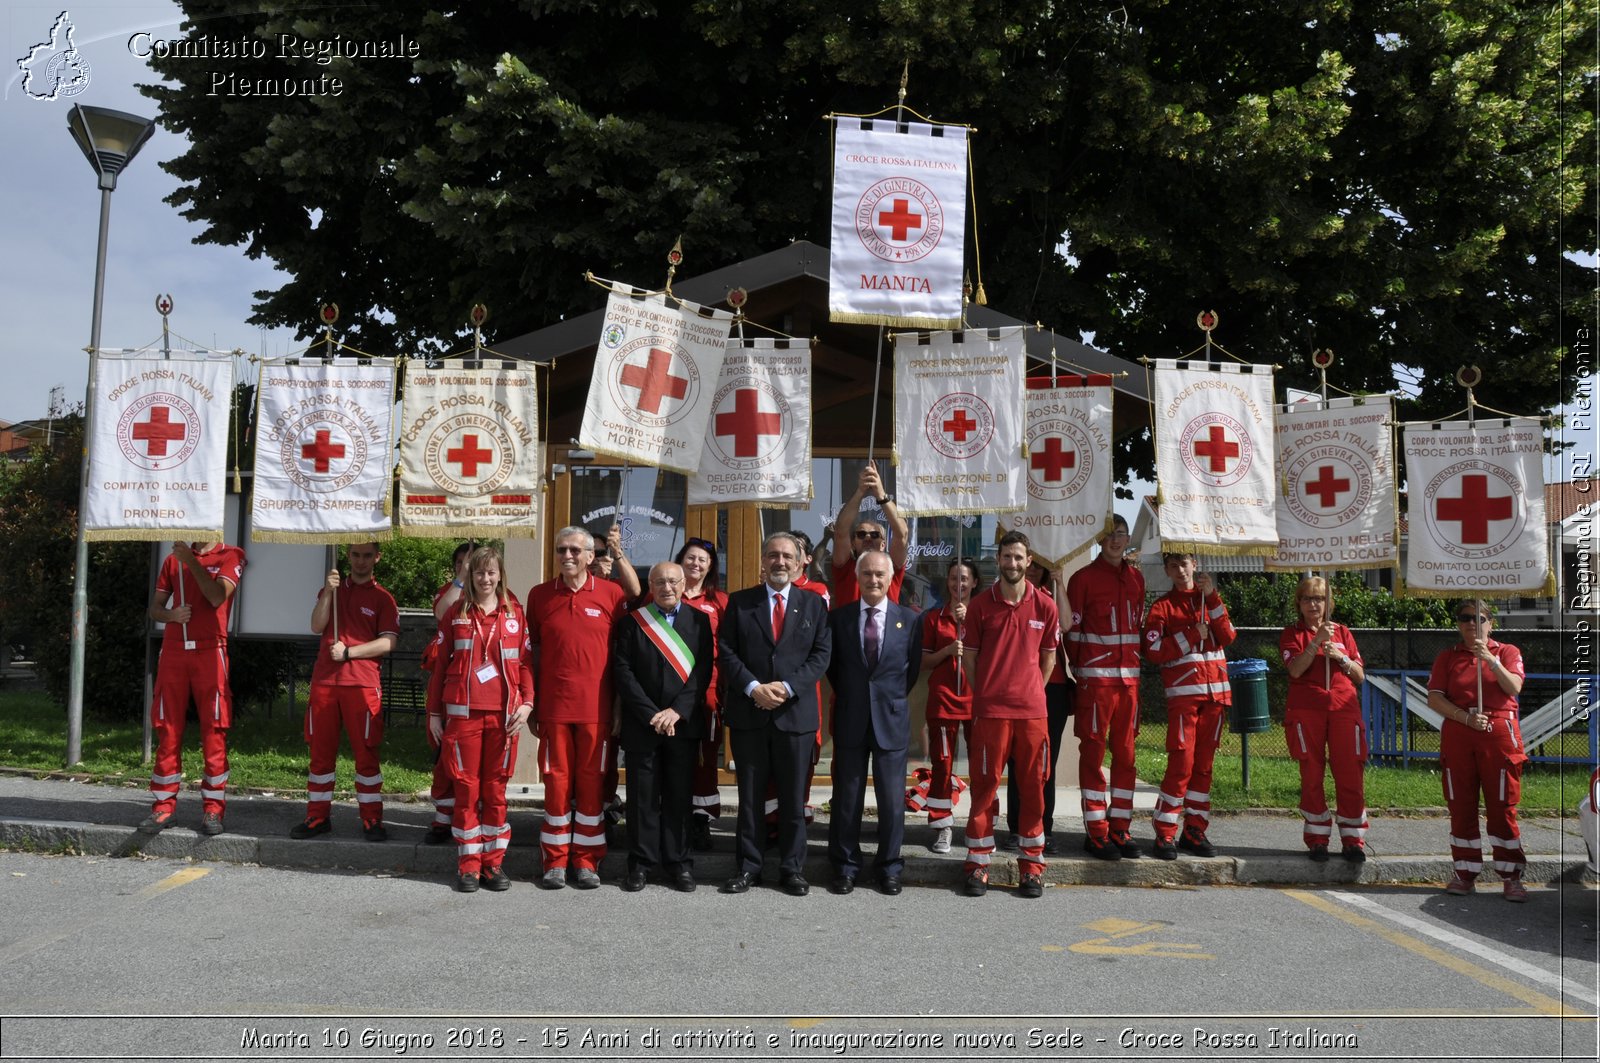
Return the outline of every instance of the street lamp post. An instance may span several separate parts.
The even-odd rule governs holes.
[[[89,444],[92,437],[98,353],[100,342],[111,194],[116,186],[117,177],[155,131],[155,121],[107,108],[75,106],[68,116],[69,131],[96,172],[101,193],[97,255],[91,323],[90,354],[86,393],[76,536],[69,677],[67,767],[81,762],[87,607],[87,545],[84,528],[89,480]]]

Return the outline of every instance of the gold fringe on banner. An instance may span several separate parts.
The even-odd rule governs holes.
[[[884,314],[846,313],[830,313],[829,320],[833,323],[851,323],[873,325],[895,326],[916,329],[945,330],[955,330],[963,327],[960,316],[946,319],[929,317],[908,317]]]
[[[978,516],[991,515],[1001,516],[1012,513],[1020,513],[1025,512],[1025,506],[1017,509],[997,510],[985,507],[954,508],[942,508],[926,511],[897,508],[898,515],[908,519],[915,517],[958,516],[974,515]]]
[[[1517,597],[1554,597],[1556,590],[1556,582],[1553,568],[1547,567],[1542,584],[1536,591],[1522,588],[1495,588],[1485,589],[1463,588],[1432,588],[1414,587],[1407,583],[1400,573],[1396,573],[1396,597],[1412,598],[1452,599],[1481,598],[1490,601],[1501,601]]]
[[[1207,556],[1248,557],[1269,557],[1274,555],[1278,548],[1276,544],[1268,545],[1247,544],[1223,545],[1207,542],[1197,542],[1162,538],[1161,552],[1185,552],[1195,554],[1198,559],[1202,560]]]
[[[163,542],[181,541],[190,542],[218,542],[223,540],[223,528],[197,529],[172,528],[106,528],[102,529],[85,529],[84,540],[91,542],[114,542],[118,541]]]
[[[397,532],[407,537],[435,539],[472,538],[487,539],[538,539],[538,528],[533,526],[492,525],[485,524],[464,524],[460,525],[402,525]]]
[[[339,532],[301,532],[251,528],[250,534],[251,541],[290,544],[342,546],[352,542],[378,541],[383,542],[391,540],[395,535],[393,528],[369,531],[355,530]]]

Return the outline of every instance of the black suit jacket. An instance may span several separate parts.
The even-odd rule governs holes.
[[[882,638],[877,666],[869,671],[859,630],[862,605],[859,599],[834,610],[829,617],[833,647],[828,673],[834,691],[833,736],[836,744],[861,747],[866,741],[868,720],[878,747],[885,750],[905,749],[909,744],[910,720],[908,697],[920,670],[922,654],[921,626],[918,614],[886,599],[883,603]]]
[[[673,708],[681,718],[675,729],[675,739],[694,740],[701,737],[695,719],[697,706],[702,703],[709,683],[715,646],[709,621],[698,609],[681,604],[672,625],[694,656],[695,664],[686,683],[646,633],[632,610],[618,623],[613,639],[612,668],[622,716],[621,736],[623,749],[650,750],[666,738],[650,727],[650,719],[662,709]]]
[[[820,595],[792,586],[788,592],[782,639],[773,641],[768,588],[763,584],[733,593],[718,630],[719,656],[723,686],[722,707],[724,722],[736,729],[753,729],[771,726],[788,733],[814,732],[820,727],[821,712],[817,684],[827,669],[831,647],[826,605]],[[744,692],[752,681],[760,684],[778,680],[786,682],[795,694],[771,712],[758,708]]]

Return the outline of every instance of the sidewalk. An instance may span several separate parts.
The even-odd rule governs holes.
[[[304,842],[290,839],[287,832],[304,816],[304,795],[229,793],[225,833],[211,838],[197,834],[201,798],[189,788],[180,795],[175,826],[153,837],[134,830],[150,809],[147,789],[12,773],[0,776],[0,846],[16,849],[257,864],[292,869],[347,869],[447,876],[455,869],[454,846],[421,843],[433,810],[427,801],[386,801],[387,843],[364,842],[354,801],[334,803],[332,832]],[[1261,812],[1215,814],[1210,835],[1220,854],[1208,860],[1181,854],[1174,863],[1148,857],[1154,788],[1139,786],[1133,834],[1147,854],[1139,859],[1103,862],[1085,855],[1077,789],[1058,789],[1055,839],[1061,851],[1047,858],[1046,884],[1137,886],[1221,884],[1254,885],[1306,885],[1394,883],[1442,884],[1453,873],[1448,853],[1448,823],[1440,810],[1404,817],[1374,816],[1368,838],[1370,857],[1364,864],[1347,864],[1336,853],[1328,863],[1314,864],[1306,857],[1297,814]],[[1596,883],[1575,818],[1529,817],[1521,821],[1529,883]],[[958,807],[954,850],[941,856],[927,850],[933,834],[923,814],[907,814],[904,880],[908,885],[958,888],[962,880],[964,808]],[[515,880],[531,880],[538,867],[537,837],[542,813],[542,788],[512,786],[512,843],[505,866]],[[735,872],[733,835],[737,793],[724,786],[722,817],[714,830],[713,852],[695,854],[695,876],[704,884],[717,884]],[[825,813],[809,830],[808,876],[814,884],[828,881]],[[1002,886],[1017,882],[1016,853],[1000,851],[991,865],[991,882]],[[626,871],[626,853],[613,848],[601,871],[607,883],[618,881]],[[830,799],[831,788],[818,782],[812,798],[818,807]],[[863,828],[863,845],[871,853],[875,828],[870,818]],[[769,856],[766,879],[776,881],[776,859]]]

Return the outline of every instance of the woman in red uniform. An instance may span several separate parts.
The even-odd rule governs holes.
[[[1451,847],[1455,873],[1444,889],[1455,895],[1471,894],[1482,868],[1477,797],[1481,789],[1494,869],[1502,880],[1505,900],[1521,903],[1528,898],[1521,874],[1526,862],[1516,818],[1522,767],[1526,760],[1518,723],[1518,700],[1525,679],[1522,658],[1518,648],[1492,640],[1493,607],[1481,599],[1467,599],[1456,606],[1460,642],[1437,656],[1429,681],[1428,706],[1445,717],[1441,733],[1442,784],[1451,822]]]
[[[454,781],[452,829],[458,848],[458,891],[505,891],[511,884],[502,866],[511,835],[507,817],[506,785],[515,765],[517,738],[532,712],[533,676],[528,664],[526,619],[520,606],[508,597],[502,577],[500,553],[486,545],[472,552],[468,562],[468,594],[439,622],[442,639],[439,664],[431,675],[428,700],[430,734],[440,741]]]
[[[966,612],[978,575],[972,558],[959,558],[948,566],[945,602],[922,615],[923,670],[929,679],[926,712],[931,773],[926,804],[930,826],[936,831],[930,850],[938,854],[951,852],[953,817],[953,766],[958,740],[970,750],[971,722],[971,686],[962,669],[962,654]]]
[[[693,778],[692,801],[693,809],[689,825],[689,845],[694,851],[709,851],[711,847],[711,824],[720,817],[720,792],[718,786],[718,762],[722,736],[719,709],[718,671],[714,660],[704,705],[697,707],[705,724]],[[715,545],[707,540],[690,538],[673,560],[684,570],[685,585],[682,602],[703,612],[710,621],[714,646],[720,619],[727,609],[728,597],[718,586],[717,555]]]
[[[1324,781],[1326,768],[1331,766],[1336,796],[1335,807],[1343,856],[1348,862],[1364,862],[1366,855],[1364,841],[1368,825],[1364,800],[1363,767],[1369,750],[1357,687],[1364,681],[1364,666],[1352,632],[1343,625],[1332,622],[1334,607],[1331,585],[1322,577],[1305,577],[1298,584],[1296,599],[1299,620],[1282,631],[1279,648],[1290,678],[1284,723],[1288,748],[1299,764],[1301,784],[1300,809],[1304,822],[1304,839],[1312,861],[1328,861],[1334,816],[1328,812]]]

